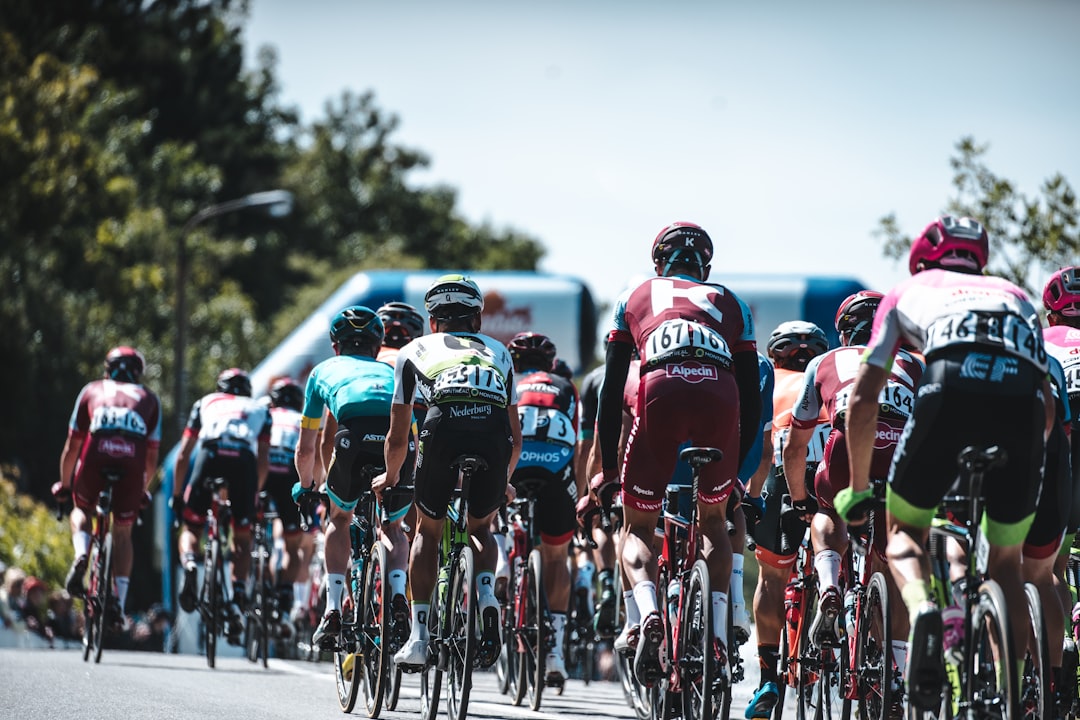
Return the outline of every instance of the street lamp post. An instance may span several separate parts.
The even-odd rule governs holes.
[[[284,217],[291,213],[294,196],[288,191],[280,189],[255,193],[233,200],[202,208],[186,222],[179,233],[177,249],[175,318],[176,330],[176,341],[174,349],[174,397],[178,433],[182,433],[186,422],[186,404],[187,376],[185,362],[188,320],[186,294],[188,270],[187,236],[194,227],[208,219],[239,210],[254,208],[265,208],[272,217]]]

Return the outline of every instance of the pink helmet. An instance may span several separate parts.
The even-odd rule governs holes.
[[[912,275],[918,272],[918,266],[921,261],[930,262],[950,269],[975,270],[980,271],[987,265],[989,253],[989,243],[986,231],[979,222],[969,217],[955,218],[947,214],[932,221],[912,243],[909,258],[909,270]]]
[[[1045,309],[1049,312],[1055,312],[1072,317],[1080,316],[1080,268],[1074,266],[1060,269],[1053,274],[1043,290],[1043,302]]]

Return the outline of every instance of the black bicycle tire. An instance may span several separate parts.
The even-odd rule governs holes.
[[[648,706],[650,713],[649,720],[668,720],[673,714],[673,699],[670,690],[671,684],[670,680],[671,675],[670,670],[666,673],[662,673],[660,678],[650,687],[645,687],[634,674],[634,681],[640,686],[644,687],[644,693],[648,700]],[[668,621],[667,589],[670,581],[670,570],[663,566],[659,566],[656,585],[657,589],[657,597],[664,623],[665,641],[664,646],[669,649],[673,647],[672,640],[672,629]],[[661,664],[666,663],[668,659],[661,657]],[[677,699],[682,705],[682,696]]]
[[[893,699],[892,634],[889,610],[889,588],[882,572],[875,572],[871,577],[860,603],[856,620],[856,678],[861,720],[887,720]]]
[[[809,629],[812,624],[812,619],[817,610],[817,594],[814,589],[816,584],[816,575],[810,574],[803,577],[801,616],[795,654],[797,661],[797,679],[796,690],[797,720],[809,720],[814,688],[809,684],[810,676],[809,668],[813,661],[814,648],[810,642]]]
[[[421,720],[436,720],[438,713],[443,671],[438,668],[438,656],[440,652],[440,646],[445,636],[443,619],[444,609],[440,599],[440,582],[437,581],[432,593],[428,615],[429,637],[429,659],[434,654],[434,661],[425,666],[420,675],[421,697]]]
[[[205,650],[209,668],[214,668],[216,660],[216,646],[218,631],[217,626],[221,610],[218,606],[222,590],[218,587],[219,581],[217,567],[220,560],[220,540],[216,539],[211,541],[205,573],[204,582],[206,601],[204,622]]]
[[[526,644],[530,651],[528,655],[530,709],[536,711],[540,710],[546,679],[545,598],[543,588],[543,564],[539,549],[533,549],[530,553],[527,561],[529,580],[527,584],[528,596],[526,619],[525,623],[530,635]]]
[[[782,620],[778,650],[778,662],[777,683],[778,697],[771,716],[771,720],[782,720],[785,707],[785,699],[789,685],[790,669],[790,654],[786,614]]]
[[[347,584],[349,596],[343,599],[341,611],[341,629],[331,658],[334,674],[336,694],[340,709],[345,713],[350,713],[356,705],[363,672],[363,661],[360,655],[362,626],[363,621],[359,616],[365,590],[362,583],[353,583],[350,568],[350,574]],[[345,664],[351,660],[352,664],[351,674],[346,678]]]
[[[692,567],[686,590],[687,595],[683,600],[684,613],[680,620],[680,646],[685,667],[681,670],[683,693],[683,717],[689,720],[715,720],[719,709],[715,704],[714,689],[716,668],[713,658],[713,613],[710,578],[708,567],[704,560],[697,560]],[[700,675],[694,678],[688,671],[691,665],[697,670],[700,665]]]
[[[734,679],[732,675],[733,665],[739,652],[739,643],[735,641],[734,626],[734,604],[729,588],[729,600],[727,605],[726,634],[728,641],[728,647],[724,649],[728,654],[727,680],[723,685],[723,697],[720,704],[720,719],[730,718],[730,711],[733,700]]]
[[[97,566],[98,558],[101,553],[101,541],[99,536],[95,536],[92,540],[89,556],[89,575],[86,585],[83,600],[83,662],[88,662],[93,649],[96,614],[94,607],[97,598],[98,576]]]
[[[1030,629],[1035,642],[1035,654],[1038,658],[1038,662],[1033,669],[1038,676],[1035,680],[1038,694],[1037,700],[1040,707],[1035,714],[1030,713],[1024,708],[1024,717],[1039,720],[1049,720],[1053,717],[1054,703],[1053,695],[1050,691],[1051,682],[1049,649],[1047,641],[1048,637],[1042,603],[1038,588],[1033,583],[1025,583],[1024,588],[1027,600]],[[1021,687],[1018,698],[1024,698],[1026,693]],[[1027,653],[1032,652],[1030,646]]]
[[[260,597],[258,605],[260,614],[259,625],[261,661],[264,669],[268,669],[270,649],[270,617],[273,609],[272,604],[273,589],[270,583],[269,563],[272,550],[267,543],[267,537],[264,530],[259,562],[260,566],[258,592]]]
[[[846,659],[846,643],[838,637],[838,641],[834,647],[815,648],[818,659],[817,666],[815,720],[848,720],[845,710],[845,701],[843,689],[843,670]],[[850,702],[846,708],[850,713]],[[819,601],[815,606],[820,607]]]
[[[525,599],[523,593],[523,587],[527,581],[524,563],[515,562],[507,591],[507,606],[505,610],[504,637],[504,647],[506,651],[507,671],[507,692],[514,706],[521,706],[528,691],[527,661],[525,661],[521,632],[523,624],[522,618]]]
[[[994,673],[1005,678],[1005,696],[1006,718],[1016,718],[1018,710],[1016,684],[1014,644],[1005,597],[999,585],[994,580],[987,580],[980,585],[977,596],[977,600],[972,610],[972,631],[971,646],[965,649],[965,666],[971,674],[972,680],[967,684],[965,701],[975,704],[975,695],[985,696],[985,688],[976,681],[979,675],[977,665],[985,635],[982,621],[986,619],[989,624],[987,628],[997,637],[990,641],[988,648],[997,648],[1000,657],[1005,659],[1005,669]],[[997,682],[999,690],[1001,684]]]
[[[389,648],[387,641],[389,635],[391,611],[390,603],[391,597],[387,566],[387,551],[381,540],[377,539],[372,543],[364,579],[363,604],[357,606],[357,648],[363,655],[362,687],[365,693],[365,710],[369,718],[377,718],[380,714],[384,696],[384,684],[387,680],[389,665]],[[354,681],[358,678],[354,671]]]
[[[111,532],[107,532],[104,537],[104,548],[98,559],[98,567],[99,577],[97,615],[95,619],[94,640],[94,664],[100,663],[104,647],[104,638],[107,627],[111,599],[112,585],[112,560],[113,540]]]
[[[450,601],[450,615],[451,649],[448,666],[448,680],[447,713],[449,720],[467,720],[468,705],[472,686],[472,677],[477,647],[477,605],[476,566],[472,547],[464,546],[458,551],[451,576]]]

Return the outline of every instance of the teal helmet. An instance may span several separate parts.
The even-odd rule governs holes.
[[[342,309],[332,320],[329,333],[331,341],[339,345],[381,345],[384,335],[384,328],[382,322],[374,311],[364,306],[355,305]]]

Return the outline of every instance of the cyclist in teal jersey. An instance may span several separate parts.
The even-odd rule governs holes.
[[[350,552],[349,526],[353,511],[368,482],[362,471],[366,465],[382,466],[384,441],[387,433],[394,386],[393,369],[375,359],[383,339],[383,324],[371,309],[353,305],[339,312],[331,322],[330,337],[336,355],[320,363],[313,369],[307,381],[299,442],[296,449],[295,460],[300,480],[293,488],[293,500],[309,513],[318,496],[314,492],[323,472],[316,462],[316,444],[325,408],[337,425],[332,455],[325,470],[326,492],[331,501],[330,514],[325,532],[324,559],[328,581],[326,612],[311,641],[321,647],[332,647],[341,628],[341,607]],[[408,616],[408,605],[405,597],[408,544],[400,522],[409,508],[409,500],[398,497],[387,509],[391,521],[382,526],[382,538],[388,549],[389,580],[392,594],[391,606],[396,627],[404,629]],[[406,453],[411,452],[410,443],[406,441]],[[406,477],[411,464],[404,464]]]

